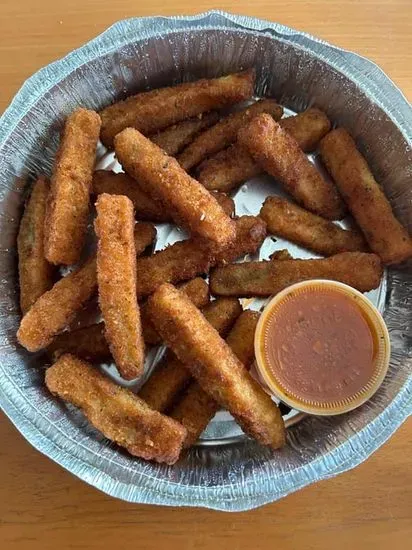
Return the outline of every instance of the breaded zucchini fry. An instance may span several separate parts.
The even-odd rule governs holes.
[[[112,147],[115,136],[123,130],[129,127],[137,129],[145,135],[154,134],[157,130],[162,130],[173,124],[208,111],[221,108],[250,98],[254,93],[255,74],[254,69],[214,79],[205,79],[170,87],[137,94],[103,109],[100,114],[102,120],[101,141],[108,147]]]
[[[197,171],[197,178],[209,191],[216,190],[227,193],[235,189],[250,179],[260,175],[263,170],[254,160],[247,150],[243,149],[237,142],[226,149],[207,159],[200,164]]]
[[[305,111],[296,115],[282,119],[279,123],[281,127],[289,133],[296,141],[301,149],[306,153],[311,152],[316,149],[320,141],[330,130],[331,124],[327,116],[320,110],[316,108],[310,108]]]
[[[181,360],[185,363],[202,388],[223,407],[229,410],[245,431],[261,443],[276,448],[281,447],[285,441],[285,432],[282,417],[276,405],[247,371],[218,333],[207,321],[199,310],[183,294],[170,284],[163,284],[149,299],[149,309],[153,322],[164,341],[177,356]]]
[[[183,396],[172,410],[170,416],[186,427],[188,433],[184,445],[185,448],[192,446],[196,441],[219,409],[219,404],[208,395],[197,382],[193,381],[188,387]],[[245,367],[248,368],[254,357],[254,335],[259,316],[255,311],[247,310],[240,315],[226,339],[226,342],[234,353]]]
[[[126,172],[139,181],[143,187],[152,197],[161,201],[164,207],[170,214],[176,223],[184,227],[194,234],[208,239],[222,247],[228,244],[235,238],[235,228],[233,222],[225,213],[214,197],[198,182],[192,178],[183,170],[175,159],[166,155],[164,151],[136,130],[129,128],[116,135],[115,142],[116,154]]]
[[[74,354],[83,359],[92,362],[99,362],[111,359],[111,353],[105,335],[105,330],[104,323],[102,322],[70,331],[64,332],[58,335],[48,347],[47,352],[50,358],[54,361],[58,359],[61,355],[68,353]]]
[[[344,252],[325,259],[301,260],[277,260],[233,264],[213,270],[210,276],[210,288],[213,295],[245,297],[264,296],[274,295],[292,284],[311,279],[327,279],[339,281],[347,284],[362,292],[366,292],[378,287],[382,276],[382,267],[378,255],[359,252]]]
[[[266,236],[266,224],[259,216],[241,216],[235,220],[236,228],[236,235],[235,239],[231,244],[220,251],[216,252],[214,256],[213,265],[223,265],[231,262],[236,259],[246,255],[247,254],[255,254],[262,244]]]
[[[334,186],[325,181],[300,148],[296,140],[268,115],[262,114],[256,117],[246,126],[239,131],[238,138],[240,145],[246,148],[258,164],[266,171],[278,180],[289,193],[301,204],[307,209],[329,219],[339,219],[343,216],[345,211],[343,202]]]
[[[356,148],[356,144],[346,130],[339,128],[329,133],[322,141],[320,145],[320,153],[322,159],[364,235],[371,249],[380,256],[384,264],[394,264],[402,262],[412,256],[412,242],[408,233],[394,215],[391,207],[381,188],[374,178],[365,159]]]
[[[137,222],[134,226],[134,234],[135,252],[137,257],[142,254],[148,246],[152,245],[156,238],[157,234],[156,228],[153,224],[145,222]]]
[[[194,304],[196,307],[201,308],[208,304],[210,299],[209,287],[205,280],[200,277],[198,277],[183,284],[179,287],[181,291],[185,293]],[[143,337],[146,344],[153,345],[157,345],[161,343],[161,339],[154,327],[146,311],[146,304],[143,304],[140,309],[141,315]]]
[[[235,204],[232,198],[226,194],[220,192],[212,191],[211,194],[214,197],[221,207],[228,217],[232,218],[235,214]]]
[[[55,364],[46,371],[45,381],[50,392],[64,400],[80,408],[91,424],[101,432],[106,437],[128,450],[130,454],[149,460],[171,464],[175,463],[179,456],[186,433],[185,428],[175,421],[150,408],[146,403],[126,388],[122,388],[107,378],[95,368],[86,362],[72,355],[65,354]]]
[[[159,286],[165,282],[170,282],[175,283],[193,278],[200,274],[207,273],[211,264],[212,254],[210,250],[204,247],[202,243],[195,239],[190,239],[178,242],[160,251],[149,257],[143,257],[138,259],[136,263],[137,281],[137,295],[139,299],[150,294]]]
[[[23,315],[28,311],[38,298],[53,286],[54,269],[45,258],[44,251],[44,230],[46,207],[49,190],[49,185],[45,177],[40,176],[33,186],[30,197],[26,204],[20,224],[17,240],[20,296],[20,305]]]
[[[89,210],[89,201],[95,157],[101,122],[100,117],[93,111],[80,108],[74,111],[67,119],[54,166],[49,197],[46,211],[45,230],[45,242],[44,246],[46,259],[51,263],[68,265],[75,264],[80,258],[86,232]]]
[[[116,195],[125,195],[131,200],[134,206],[137,219],[161,223],[171,221],[170,215],[165,211],[160,202],[153,199],[145,192],[141,188],[138,182],[126,174],[122,173],[117,173],[106,170],[96,170],[93,175],[93,194],[98,195],[105,193]]]
[[[241,127],[246,124],[259,113],[266,113],[272,116],[275,120],[279,120],[283,113],[283,109],[274,99],[262,99],[237,112],[233,113],[222,119],[216,124],[199,135],[178,155],[177,159],[179,163],[186,171],[190,171],[194,167],[206,158],[218,152],[232,144],[237,138],[237,134]]]
[[[184,148],[189,145],[196,136],[202,131],[216,123],[219,119],[219,115],[215,112],[209,112],[211,113],[202,114],[190,119],[182,121],[156,134],[150,136],[151,141],[160,147],[170,156],[175,156]]]
[[[220,405],[206,392],[202,388],[197,381],[192,380],[177,403],[172,409],[170,413],[170,417],[177,421],[185,427],[187,431],[187,436],[182,447],[188,448],[194,445],[215,415],[220,410]]]
[[[345,230],[328,220],[314,214],[283,198],[273,196],[266,199],[260,212],[260,216],[267,224],[269,233],[279,236],[321,255],[328,256],[342,252],[359,251],[367,251],[367,244],[362,234],[355,229]]]
[[[144,365],[144,344],[138,303],[136,293],[136,252],[134,236],[134,214],[132,202],[124,196],[101,194],[96,202],[97,216],[95,223],[95,230],[98,238],[97,259],[97,274],[99,298],[99,303],[105,325],[105,330],[110,349],[121,376],[127,380],[134,379],[142,374]]]
[[[168,409],[176,399],[178,395],[190,381],[191,377],[190,371],[186,367],[173,353],[169,352],[166,357],[142,388],[139,393],[140,397],[146,401],[151,407],[162,412]],[[208,305],[202,310],[203,314],[209,323],[224,337],[227,333],[241,312],[241,307],[239,301],[235,299],[218,299]]]
[[[216,251],[215,247],[198,239],[190,239],[178,242],[156,253],[150,257],[142,257],[137,260],[137,297],[143,297],[149,295],[159,286],[165,282],[175,283],[192,278],[200,274],[207,273],[211,266],[228,263],[248,253],[255,253],[261,245],[266,235],[266,224],[261,218],[252,216],[243,216],[235,220],[236,236],[234,242],[220,251]]]
[[[99,195],[103,193],[118,195],[126,195],[134,204],[136,219],[161,223],[172,222],[172,217],[162,205],[160,201],[152,199],[147,193],[142,190],[138,182],[124,173],[117,173],[106,170],[96,170],[93,176],[93,191],[95,195]],[[234,202],[230,197],[222,193],[216,192],[211,192],[228,216],[232,216],[234,212]]]
[[[294,259],[287,249],[281,249],[273,252],[269,257],[270,260],[282,261],[285,260],[290,260]]]
[[[250,179],[257,176],[262,172],[262,168],[255,162],[248,152],[237,143],[204,161],[198,168],[198,179],[207,189],[228,192],[234,189]],[[315,149],[320,140],[330,130],[330,123],[326,115],[317,109],[311,108],[295,116],[286,118],[279,121],[279,125],[289,133],[297,142],[303,151],[309,152]]]
[[[17,335],[19,343],[30,351],[35,352],[48,346],[56,335],[70,324],[78,312],[95,291],[97,284],[95,256],[86,262],[83,266],[61,279],[48,291],[41,296],[23,317]]]
[[[254,351],[254,337],[255,331],[260,315],[257,311],[249,310],[244,310],[237,320],[226,338],[226,342],[243,365],[247,368],[249,368],[255,356]]]

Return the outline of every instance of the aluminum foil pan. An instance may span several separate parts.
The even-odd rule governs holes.
[[[25,83],[0,121],[0,403],[4,411],[29,442],[42,452],[85,481],[107,493],[127,501],[168,505],[200,506],[229,511],[247,510],[278,499],[310,483],[338,474],[359,464],[387,440],[412,411],[412,265],[389,269],[384,284],[372,297],[381,309],[389,328],[392,345],[392,357],[388,375],[378,393],[367,403],[351,413],[335,417],[306,417],[288,429],[287,446],[281,451],[273,452],[236,433],[233,438],[218,432],[231,419],[217,418],[212,434],[203,436],[210,443],[196,446],[173,467],[136,460],[105,439],[87,423],[78,411],[51,398],[44,386],[44,360],[39,356],[29,354],[17,345],[15,336],[19,320],[15,242],[27,180],[42,171],[49,174],[64,119],[78,104],[96,109],[135,91],[201,77],[212,77],[252,66],[257,68],[257,95],[273,95],[293,113],[315,104],[324,110],[335,123],[347,127],[370,162],[401,220],[412,230],[412,109],[401,93],[376,65],[357,55],[337,49],[307,35],[270,22],[218,12],[210,12],[194,17],[132,19],[117,23],[96,39],[40,71]],[[255,211],[249,193],[235,198],[238,208]],[[260,180],[256,189],[265,194],[265,180]]]

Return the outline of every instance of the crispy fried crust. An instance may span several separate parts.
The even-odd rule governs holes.
[[[213,191],[212,190],[211,194],[217,201],[226,214],[228,216],[232,218],[234,216],[235,212],[235,204],[232,198],[224,193]]]
[[[142,93],[130,97],[125,100],[105,108],[100,114],[102,120],[101,141],[108,147],[112,147],[115,136],[127,127],[136,128],[145,135],[150,135],[171,125],[186,119],[214,109],[218,109],[249,98],[253,95],[254,90],[255,74],[254,69],[229,75],[215,79],[206,79]]]
[[[139,298],[149,295],[159,286],[165,282],[175,283],[193,278],[200,274],[207,273],[210,267],[212,256],[212,252],[195,239],[189,239],[187,240],[178,242],[160,251],[149,257],[143,257],[138,259],[136,263],[137,279],[137,294]]]
[[[216,190],[227,193],[237,188],[246,181],[255,177],[262,173],[262,168],[257,164],[249,153],[236,142],[226,149],[207,159],[200,164],[197,171],[197,178],[209,191]]]
[[[145,192],[141,188],[138,182],[126,174],[103,170],[96,170],[93,176],[93,191],[95,195],[99,195],[103,193],[118,195],[126,195],[132,202],[135,209],[136,217],[141,220],[156,222],[170,222],[172,217],[165,211],[160,202],[153,199]]]
[[[17,336],[19,343],[30,351],[35,352],[48,346],[56,335],[69,325],[79,311],[95,291],[97,283],[96,270],[96,261],[94,256],[83,266],[60,280],[48,291],[41,296],[24,316],[21,321]]]
[[[340,219],[344,214],[344,205],[335,187],[325,181],[300,148],[296,140],[268,115],[262,114],[256,117],[246,126],[241,129],[238,134],[238,139],[241,146],[245,147],[260,166],[279,181],[283,186],[295,199],[307,209],[329,219]]]
[[[270,260],[275,260],[279,261],[286,260],[290,260],[294,259],[287,249],[281,249],[273,252],[269,257]]]
[[[191,377],[190,371],[186,367],[173,353],[169,352],[166,357],[142,388],[139,394],[151,407],[162,412],[168,409],[175,401],[179,394],[190,381]],[[228,299],[218,299],[211,303],[202,310],[205,317],[210,324],[223,336],[225,336],[241,312],[241,307],[238,300]]]
[[[260,315],[258,312],[251,310],[244,310],[237,320],[226,338],[226,342],[243,365],[247,368],[249,368],[255,356],[254,351],[254,337],[256,328]]]
[[[366,292],[378,287],[382,276],[382,267],[378,255],[359,252],[345,252],[325,259],[268,261],[241,263],[217,268],[210,274],[210,288],[213,295],[248,297],[273,295],[295,283],[311,279],[327,279],[339,281],[347,284],[362,292]]]
[[[178,162],[186,171],[190,170],[206,158],[217,153],[230,145],[236,140],[238,132],[242,126],[246,124],[255,116],[260,113],[267,113],[272,116],[275,120],[279,120],[283,113],[283,109],[274,99],[263,99],[237,112],[233,113],[222,119],[216,124],[203,132],[192,141],[182,152],[177,158]]]
[[[167,128],[161,132],[150,136],[150,138],[153,142],[164,150],[169,156],[175,156],[184,148],[189,145],[196,136],[202,131],[214,124],[219,120],[219,115],[215,112],[209,112],[211,113],[202,114],[190,119],[182,121],[174,125]]]
[[[175,283],[189,279],[203,273],[207,273],[212,265],[219,265],[228,263],[248,253],[255,253],[261,245],[266,235],[266,224],[261,218],[252,216],[243,216],[235,220],[236,236],[234,242],[221,251],[201,240],[190,239],[176,243],[156,253],[150,257],[138,258],[137,263],[137,297],[144,297],[155,291],[158,286],[165,282]]]
[[[316,108],[310,108],[305,111],[295,116],[287,117],[279,122],[280,126],[290,134],[296,141],[301,149],[306,153],[311,152],[316,149],[320,141],[330,130],[331,124],[327,116],[320,110]]]
[[[166,357],[159,364],[154,372],[143,386],[139,392],[139,396],[151,407],[160,412],[166,411],[175,401],[177,397],[190,381],[191,375],[183,363],[172,353],[167,353]]]
[[[45,177],[41,176],[34,184],[30,197],[26,204],[20,224],[17,240],[20,296],[20,305],[23,316],[40,296],[53,286],[54,269],[44,257],[44,228],[47,198],[49,191],[49,185]]]
[[[162,205],[160,201],[152,199],[148,194],[143,191],[137,181],[124,173],[117,173],[106,170],[96,170],[93,176],[93,191],[96,196],[105,193],[115,195],[125,195],[131,200],[134,206],[137,219],[161,223],[172,222],[172,217]],[[211,192],[228,216],[232,216],[234,212],[234,202],[230,197],[222,193],[216,192]]]
[[[201,308],[208,304],[210,298],[209,287],[205,280],[200,277],[198,277],[181,285],[180,290],[186,294],[196,307]],[[161,339],[153,325],[146,311],[146,304],[141,305],[141,315],[143,335],[145,343],[151,345],[157,345],[161,343]]]
[[[191,381],[180,400],[172,409],[170,413],[170,417],[177,421],[185,427],[187,431],[187,436],[182,447],[188,448],[194,445],[220,408],[219,404],[207,393],[204,391],[197,381]]]
[[[95,229],[98,237],[97,260],[97,273],[99,297],[99,303],[105,324],[106,336],[112,354],[121,376],[127,380],[133,379],[142,374],[144,363],[144,342],[142,332],[139,307],[137,302],[136,289],[136,252],[134,236],[134,215],[132,202],[124,196],[101,194],[96,202],[97,216],[95,223]]]
[[[58,335],[48,347],[47,352],[50,358],[54,361],[58,359],[61,355],[68,353],[74,354],[83,359],[94,363],[111,359],[110,350],[104,333],[105,331],[104,322],[70,331],[64,332]]]
[[[195,234],[208,239],[222,247],[230,243],[236,234],[233,222],[225,213],[214,197],[198,182],[192,178],[183,170],[175,159],[166,155],[164,151],[136,130],[129,127],[116,136],[115,141],[116,154],[126,172],[139,181],[147,192],[154,198],[161,201],[164,207],[176,222]]]
[[[143,253],[148,246],[152,245],[155,240],[156,240],[157,232],[156,228],[153,224],[145,222],[137,222],[134,226],[134,238],[136,257]]]
[[[224,192],[228,192],[236,188],[248,180],[259,175],[262,171],[261,167],[257,164],[248,152],[237,143],[206,160],[198,167],[198,180],[209,190],[218,190]],[[306,152],[314,150],[321,139],[330,129],[330,123],[326,115],[317,109],[312,108],[295,116],[286,118],[279,121],[279,125],[288,132],[298,143],[301,148]]]
[[[45,256],[50,263],[69,265],[76,263],[80,258],[86,232],[89,209],[89,200],[95,156],[101,121],[97,113],[81,108],[73,112],[67,119],[60,145],[56,158],[51,181],[51,186],[46,213],[45,228]]]
[[[394,264],[402,262],[412,256],[412,243],[410,237],[405,229],[395,217],[390,205],[381,188],[374,178],[366,161],[357,149],[354,141],[345,129],[339,128],[329,133],[322,141],[320,145],[320,151],[321,157],[327,169],[332,176],[350,210],[364,234],[371,249],[380,256],[384,264]]]
[[[213,265],[223,265],[231,262],[236,259],[246,255],[247,254],[255,254],[262,244],[266,236],[266,224],[259,216],[242,216],[235,220],[236,228],[236,236],[233,242],[222,250],[216,252],[214,256]]]
[[[266,221],[269,233],[274,234],[322,255],[328,256],[342,252],[367,250],[366,242],[362,234],[356,230],[345,230],[333,223],[307,211],[289,201],[282,198],[273,196],[266,199],[260,212],[260,216]]]
[[[128,390],[117,385],[86,362],[72,355],[65,354],[55,364],[46,371],[46,384],[51,393],[80,408],[92,425],[102,432],[104,436],[128,450],[130,454],[149,460],[171,464],[175,463],[179,456],[186,433],[185,428],[175,421],[150,408],[145,402]]]
[[[188,387],[185,394],[171,411],[170,416],[186,427],[188,433],[184,445],[185,448],[192,446],[196,441],[219,409],[219,404],[207,394],[197,382],[192,382]],[[259,316],[257,312],[247,310],[240,315],[225,341],[245,367],[249,366],[254,357],[254,335]]]
[[[259,385],[248,373],[229,347],[189,299],[171,285],[164,283],[149,299],[150,309],[152,320],[166,343],[187,366],[202,388],[223,407],[229,410],[246,432],[263,444],[276,448],[281,447],[285,441],[285,432],[282,417],[277,407]]]

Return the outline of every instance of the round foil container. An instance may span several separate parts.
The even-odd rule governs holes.
[[[193,17],[131,19],[117,23],[91,42],[38,72],[26,82],[0,120],[0,346],[0,405],[11,420],[33,446],[80,478],[110,495],[133,502],[183,506],[199,506],[230,511],[247,510],[278,499],[311,483],[332,476],[356,466],[382,445],[412,412],[412,316],[411,312],[412,278],[411,266],[391,267],[373,300],[383,314],[390,333],[392,352],[388,373],[381,387],[371,400],[350,413],[332,417],[306,417],[289,428],[286,447],[280,451],[272,451],[239,434],[228,438],[224,419],[216,424],[209,443],[196,446],[174,466],[158,465],[136,459],[108,441],[88,424],[80,412],[51,397],[44,385],[45,357],[27,353],[17,344],[16,335],[19,319],[16,249],[16,237],[28,179],[42,172],[50,174],[59,134],[66,116],[79,105],[98,110],[115,100],[137,91],[204,77],[212,77],[254,66],[257,71],[257,96],[274,96],[293,113],[314,105],[324,110],[334,122],[347,128],[370,163],[401,221],[411,230],[412,220],[412,109],[401,93],[376,65],[359,56],[333,47],[306,34],[270,22],[213,11]],[[245,192],[241,213],[255,212],[262,199]],[[305,250],[288,246],[292,254],[305,258]],[[257,187],[272,185],[263,178],[250,183]],[[286,247],[279,239],[278,248]]]

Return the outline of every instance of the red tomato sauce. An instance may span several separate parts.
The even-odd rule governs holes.
[[[297,398],[309,404],[331,403],[351,398],[367,384],[374,371],[374,359],[376,351],[374,332],[356,301],[333,289],[312,289],[290,295],[278,305],[267,322],[265,329],[265,353],[271,374],[287,396]]]

